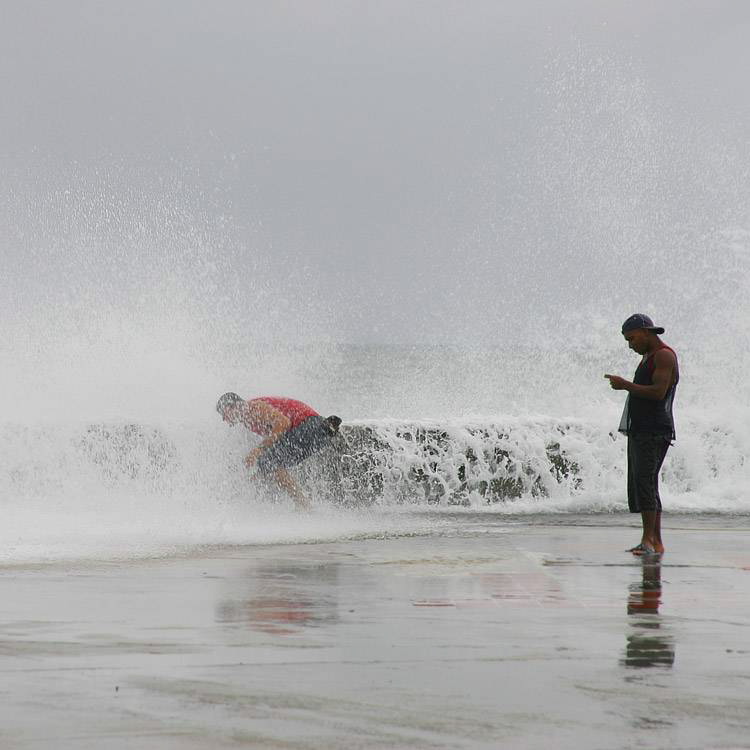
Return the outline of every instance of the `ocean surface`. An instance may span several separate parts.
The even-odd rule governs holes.
[[[68,54],[43,45],[49,61],[26,44],[10,50],[30,77],[8,76],[17,111],[49,114],[19,119],[3,151],[0,216],[0,563],[176,554],[205,546],[329,541],[367,536],[459,533],[468,516],[624,513],[625,509],[625,439],[616,433],[625,395],[610,390],[605,372],[631,377],[638,363],[620,335],[621,322],[635,311],[650,314],[680,356],[681,378],[675,405],[677,437],[661,476],[666,513],[750,515],[750,228],[745,101],[733,87],[747,54],[729,14],[716,63],[720,75],[681,65],[667,73],[660,38],[663,8],[644,37],[630,27],[596,22],[596,43],[586,44],[579,13],[550,37],[550,24],[529,23],[537,43],[518,36],[503,7],[496,28],[519,45],[516,59],[489,34],[484,51],[451,56],[418,11],[406,26],[386,13],[377,29],[404,54],[383,69],[381,43],[344,46],[337,22],[312,32],[292,13],[310,53],[286,54],[263,24],[246,23],[247,41],[219,14],[194,26],[201,36],[216,23],[215,51],[163,23],[189,64],[176,64],[171,46],[153,45],[151,16],[137,27],[155,67],[133,68],[132,40],[116,18],[110,32],[123,51],[104,60],[100,34],[91,50],[62,34],[55,42],[83,54],[73,74],[47,75]],[[295,514],[289,500],[250,480],[241,465],[255,438],[220,422],[213,405],[225,393],[293,396],[343,420],[341,442],[299,472],[315,506],[309,515]],[[160,127],[143,115],[145,100],[165,105]],[[691,57],[691,38],[707,44],[701,20],[695,35],[673,34]],[[455,20],[450,13],[434,28],[452,40]],[[488,29],[479,10],[467,29]]]
[[[662,470],[662,495],[667,513],[750,514],[750,393],[745,380],[750,367],[750,232],[741,224],[716,227],[710,204],[694,224],[660,226],[661,235],[627,237],[628,261],[624,266],[602,225],[600,244],[579,253],[547,242],[526,253],[530,238],[514,249],[513,263],[468,264],[448,298],[420,309],[433,277],[445,284],[446,269],[439,263],[425,269],[413,299],[386,298],[384,288],[367,288],[343,272],[330,289],[302,272],[281,274],[223,227],[231,223],[216,205],[179,203],[180,191],[121,193],[84,175],[68,189],[52,188],[41,198],[13,192],[7,203],[7,273],[0,281],[0,561],[7,563],[74,558],[169,555],[208,545],[319,542],[366,536],[459,533],[462,520],[451,511],[500,514],[609,513],[625,511],[625,440],[616,432],[625,396],[610,389],[604,373],[632,376],[638,361],[620,336],[621,321],[635,311],[646,312],[667,329],[664,340],[678,351],[682,373],[675,404],[677,439]],[[292,396],[344,421],[337,449],[302,468],[300,477],[314,499],[310,516],[295,514],[288,500],[247,478],[241,463],[255,438],[223,424],[213,408],[220,393],[232,390],[244,396]]]
[[[616,430],[624,398],[608,389],[603,372],[631,373],[638,361],[613,332],[609,346],[580,350],[432,347],[320,346],[257,355],[254,371],[265,373],[257,382],[241,365],[199,383],[129,382],[126,361],[115,386],[100,378],[98,386],[82,386],[75,373],[57,384],[68,390],[54,400],[44,389],[26,409],[7,404],[17,414],[0,425],[0,481],[4,520],[0,534],[0,560],[6,564],[72,558],[108,558],[170,555],[215,545],[251,545],[461,533],[468,523],[514,516],[622,513],[625,509],[625,440]],[[674,343],[682,358],[683,379],[676,403],[678,439],[669,454],[662,474],[662,496],[667,513],[750,514],[750,433],[747,404],[732,398],[705,404],[701,388],[711,389],[712,372],[701,371],[696,352]],[[247,477],[241,460],[256,439],[243,429],[226,427],[214,412],[215,397],[229,388],[247,397],[275,392],[304,399],[324,414],[337,413],[344,421],[340,443],[301,469],[300,477],[315,501],[312,514],[295,513],[289,501]],[[273,373],[279,373],[280,385],[273,388]]]

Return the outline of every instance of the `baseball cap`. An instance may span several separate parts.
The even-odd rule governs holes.
[[[651,318],[643,313],[636,313],[627,318],[622,325],[622,333],[625,334],[627,332],[639,329],[644,329],[649,330],[657,334],[663,334],[665,330],[663,327],[655,326]]]
[[[243,400],[237,393],[229,392],[222,395],[217,402],[216,409],[221,415],[226,408],[243,402]]]

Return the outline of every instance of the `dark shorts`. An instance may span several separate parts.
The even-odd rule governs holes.
[[[321,416],[310,416],[296,427],[286,432],[272,445],[261,453],[257,461],[257,469],[262,474],[268,474],[280,469],[293,467],[329,445],[335,432],[331,427],[327,419]]]
[[[660,512],[662,508],[658,488],[659,472],[671,442],[669,435],[648,433],[633,433],[628,436],[628,481],[627,486],[629,510],[634,513],[655,511]]]

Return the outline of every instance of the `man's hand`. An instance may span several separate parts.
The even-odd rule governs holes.
[[[245,465],[248,469],[252,469],[257,461],[260,454],[260,450],[255,449],[250,452],[244,460]]]
[[[609,379],[611,388],[615,390],[626,390],[628,385],[630,385],[629,381],[619,376],[609,374],[605,374],[604,377]]]

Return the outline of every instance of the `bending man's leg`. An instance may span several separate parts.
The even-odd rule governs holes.
[[[298,509],[303,509],[308,510],[310,507],[310,501],[304,494],[299,486],[286,469],[277,469],[273,475],[278,486],[287,492],[293,499]]]

